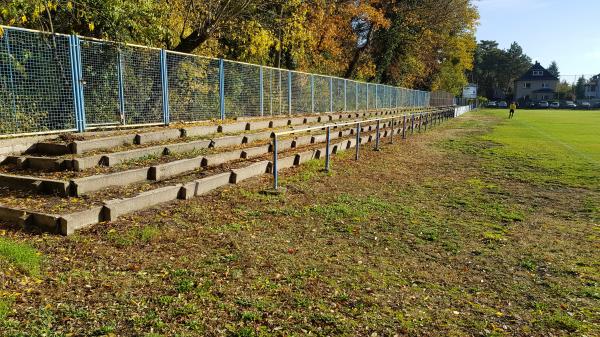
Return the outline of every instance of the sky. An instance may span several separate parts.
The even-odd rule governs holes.
[[[546,68],[553,60],[557,62],[562,78],[573,82],[575,75],[587,75],[600,74],[600,0],[474,0],[480,12],[480,23],[476,34],[478,40],[496,40],[502,49],[507,49],[514,40],[523,48],[524,53],[530,56],[534,62],[538,61]]]

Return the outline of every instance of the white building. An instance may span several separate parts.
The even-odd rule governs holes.
[[[585,97],[588,99],[600,98],[600,85],[599,80],[595,79],[597,80],[591,80],[586,84],[585,85]]]

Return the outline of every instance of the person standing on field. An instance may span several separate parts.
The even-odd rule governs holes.
[[[511,119],[512,118],[517,107],[515,102],[513,101],[510,105],[509,119]]]

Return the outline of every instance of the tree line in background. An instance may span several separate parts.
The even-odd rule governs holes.
[[[0,17],[3,24],[50,31],[142,44],[206,56],[220,57],[259,64],[427,90],[445,90],[458,95],[467,82],[466,73],[472,69],[476,41],[474,35],[479,13],[471,0],[273,0],[127,0],[82,0],[74,1],[0,0],[2,7]]]
[[[468,77],[470,82],[478,84],[478,90],[480,95],[490,99],[513,99],[514,95],[514,81],[522,75],[533,65],[532,60],[529,56],[524,53],[522,48],[517,42],[513,42],[508,49],[501,49],[496,41],[482,40],[477,45],[475,52],[473,70],[468,72]],[[570,83],[565,80],[560,81],[556,90],[558,95],[558,99],[565,100],[585,99],[585,85],[589,82],[598,82],[600,75],[596,75],[587,80],[582,76],[577,79],[576,83]],[[552,74],[560,79],[560,72],[557,62],[553,61],[545,68]]]

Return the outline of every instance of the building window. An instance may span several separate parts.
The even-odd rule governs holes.
[[[523,86],[525,88],[531,88],[531,83],[527,82],[525,82]]]
[[[541,86],[543,88],[548,88],[548,84],[546,83],[542,83]]]
[[[534,70],[533,72],[533,76],[541,76],[543,75],[543,71],[538,70]]]

